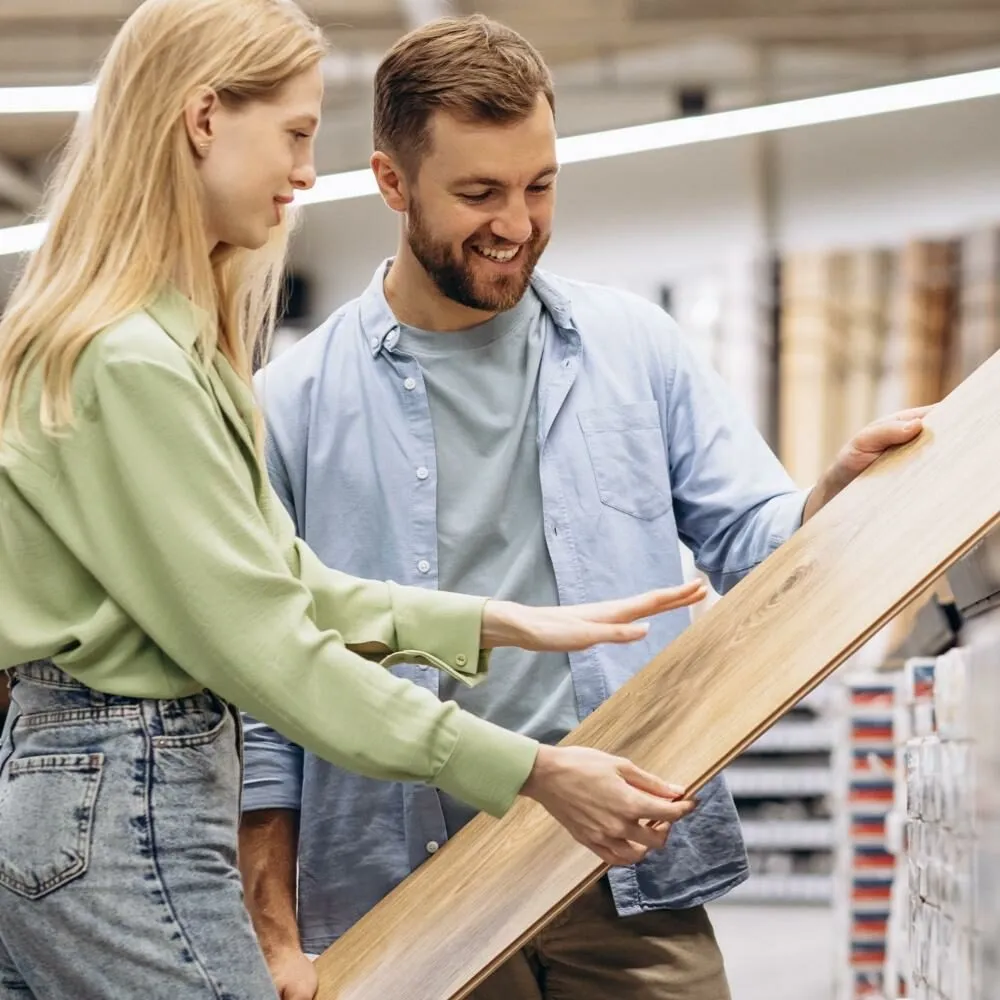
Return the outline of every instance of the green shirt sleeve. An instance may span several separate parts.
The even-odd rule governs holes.
[[[537,743],[484,722],[348,650],[348,643],[388,650],[387,658],[417,659],[458,670],[479,662],[478,639],[483,600],[362,580],[328,570],[295,535],[268,488],[263,488],[186,355],[169,344],[150,358],[119,352],[92,367],[92,392],[78,409],[77,426],[54,447],[47,470],[28,464],[20,487],[67,546],[109,594],[164,653],[187,674],[306,749],[346,769],[380,779],[426,781],[480,809],[499,815],[510,806],[533,765]]]
[[[286,558],[293,572],[313,594],[316,622],[320,627],[338,630],[347,645],[360,653],[377,654],[384,667],[399,662],[421,663],[443,670],[468,686],[479,684],[488,675],[489,651],[479,649],[482,611],[486,599],[446,592],[359,579],[327,567],[302,540],[294,537],[294,528],[283,506],[276,500],[273,505],[285,543]],[[375,621],[375,610],[380,607],[384,609]]]

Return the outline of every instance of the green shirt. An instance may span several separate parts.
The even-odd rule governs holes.
[[[383,666],[404,660],[433,665],[472,684],[484,675],[489,658],[478,648],[484,599],[360,579],[327,569],[299,538],[255,457],[252,394],[219,352],[207,367],[194,350],[198,325],[192,304],[172,290],[97,336],[80,356],[73,378],[75,426],[57,439],[43,435],[38,416],[40,376],[32,373],[21,409],[22,437],[6,446],[0,471],[0,669],[47,656],[76,679],[99,691],[141,698],[179,698],[207,687],[305,748],[345,768],[382,779],[426,781],[474,806],[499,816],[510,806],[532,767],[538,743],[490,724],[385,671],[360,654],[379,657]]]

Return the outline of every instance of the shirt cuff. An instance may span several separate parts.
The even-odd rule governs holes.
[[[301,808],[301,781],[274,770],[269,773],[267,768],[255,768],[256,773],[246,772],[243,786],[242,813],[268,809],[288,809],[298,812]]]
[[[533,739],[498,727],[463,711],[457,718],[459,732],[457,741],[447,761],[433,781],[436,787],[473,807],[496,817],[503,816],[513,804],[534,766],[539,744]]]
[[[802,490],[776,497],[770,501],[771,511],[771,522],[769,534],[769,554],[786,542],[803,524],[804,510],[810,491]]]
[[[242,811],[247,812],[268,809],[288,809],[300,811],[301,807],[303,750],[264,724],[242,712],[244,735],[244,765]]]
[[[445,672],[471,688],[483,681],[487,674],[491,651],[480,648],[483,611],[487,598],[399,585],[389,583],[396,634],[395,639],[396,650],[379,661],[386,667],[402,662],[430,665]]]

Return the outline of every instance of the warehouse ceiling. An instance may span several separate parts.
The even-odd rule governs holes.
[[[1000,0],[341,0],[305,0],[302,4],[324,28],[334,49],[326,66],[327,105],[317,164],[322,171],[362,165],[367,157],[371,74],[381,54],[405,30],[440,14],[481,11],[518,29],[539,47],[555,72],[563,134],[667,117],[678,113],[681,92],[702,91],[709,110],[1000,64]],[[88,81],[121,22],[137,5],[136,0],[0,0],[0,87]],[[0,115],[0,224],[14,223],[35,209],[40,185],[73,121],[69,115]]]

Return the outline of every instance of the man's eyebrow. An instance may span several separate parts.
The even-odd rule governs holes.
[[[502,188],[507,186],[505,181],[486,175],[469,175],[458,179],[454,183],[454,187],[460,187],[478,185],[488,187],[498,187]],[[558,165],[552,164],[540,171],[534,178],[531,183],[537,183],[548,176],[557,174],[559,169]]]

